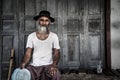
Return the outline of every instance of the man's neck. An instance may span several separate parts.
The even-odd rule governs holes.
[[[37,31],[37,34],[40,35],[48,35],[50,32],[49,31],[45,33],[41,33]]]
[[[49,33],[42,34],[38,32],[36,32],[37,38],[41,40],[44,40],[48,38],[49,34]]]

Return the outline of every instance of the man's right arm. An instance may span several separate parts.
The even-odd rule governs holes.
[[[22,68],[24,68],[27,63],[29,62],[30,58],[31,58],[32,48],[27,48],[26,52],[23,59],[22,64],[19,66]]]

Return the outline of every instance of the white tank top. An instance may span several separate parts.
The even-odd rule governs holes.
[[[36,35],[36,32],[31,33],[28,37],[26,47],[26,48],[30,47],[28,48],[33,48],[33,52],[32,59],[30,63],[30,65],[37,66],[48,65],[53,63],[52,54],[52,50],[53,48],[60,49],[59,42],[57,34],[56,34],[52,32],[51,31],[47,39],[43,40],[38,39]]]

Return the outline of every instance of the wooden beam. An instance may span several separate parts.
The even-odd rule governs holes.
[[[110,5],[111,7],[111,2],[110,1],[112,0],[106,0],[105,7],[105,40],[106,46],[105,44],[106,50],[105,49],[106,56],[105,54],[106,58],[106,68],[111,69],[111,37],[110,32],[111,34],[110,29],[110,15],[111,9]]]

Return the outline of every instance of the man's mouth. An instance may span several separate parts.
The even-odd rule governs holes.
[[[45,26],[38,26],[38,32],[42,34],[44,34],[48,33],[48,28]]]

